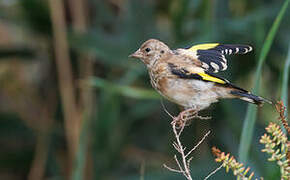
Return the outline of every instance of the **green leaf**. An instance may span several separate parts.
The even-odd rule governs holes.
[[[258,93],[261,76],[262,66],[267,56],[276,34],[287,8],[290,0],[286,0],[283,5],[272,26],[267,36],[262,48],[258,63],[258,66],[255,75],[255,77],[253,93]],[[239,149],[239,158],[241,162],[246,163],[248,156],[250,145],[252,140],[255,122],[256,121],[257,109],[254,105],[248,105],[246,116],[244,122]]]
[[[93,87],[95,87],[105,89],[109,91],[111,91],[118,94],[132,98],[139,99],[160,99],[160,95],[153,90],[138,88],[122,85],[115,84],[107,81],[98,77],[94,77],[89,80],[89,84]]]
[[[281,99],[284,103],[285,107],[289,107],[288,106],[288,90],[289,74],[290,58],[290,43],[289,46],[287,58],[285,62],[283,73],[282,83],[281,88]],[[287,115],[287,108],[286,108],[285,115]]]

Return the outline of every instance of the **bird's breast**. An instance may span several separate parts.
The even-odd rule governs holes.
[[[213,88],[214,84],[210,82],[206,82],[198,80],[192,80],[184,79],[172,78],[162,77],[157,79],[152,83],[155,87],[154,88],[162,95],[171,101],[172,101],[180,105],[185,107],[202,106],[207,106],[212,102],[216,101],[217,96],[216,95],[211,89]]]

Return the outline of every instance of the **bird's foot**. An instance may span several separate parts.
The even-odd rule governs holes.
[[[171,125],[175,125],[176,128],[179,129],[183,126],[184,126],[184,122],[179,116],[179,114],[177,117],[173,117],[173,119],[171,123]]]
[[[190,120],[191,120],[196,117],[198,116],[198,111],[195,109],[189,109],[185,110],[181,112],[180,112],[178,116],[173,118],[173,121],[170,123],[173,124],[173,123],[177,124],[177,128],[179,128],[183,126],[186,126],[190,124]]]
[[[207,117],[207,116],[205,117],[201,116],[197,113],[200,111],[195,108],[190,108],[192,109],[183,110],[185,111],[180,112],[178,116],[173,118],[173,122],[172,120],[171,124],[175,123],[177,126],[177,128],[181,128],[180,127],[189,125],[192,119],[196,118],[204,120],[211,119],[211,117]]]

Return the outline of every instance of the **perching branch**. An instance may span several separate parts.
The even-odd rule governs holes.
[[[190,171],[190,163],[193,158],[194,157],[189,157],[192,153],[206,138],[210,133],[210,131],[208,131],[198,143],[191,149],[187,152],[185,152],[186,148],[186,147],[183,146],[181,142],[180,137],[188,121],[194,118],[200,118],[197,113],[196,110],[194,114],[188,114],[190,111],[187,110],[180,113],[179,117],[174,117],[170,115],[166,109],[164,108],[165,111],[171,116],[173,120],[171,123],[174,135],[175,135],[175,140],[172,144],[173,146],[179,154],[181,158],[180,161],[177,157],[177,155],[174,155],[174,159],[178,167],[177,169],[170,167],[165,164],[163,164],[164,167],[170,171],[183,174],[188,180],[192,180],[192,177]],[[184,119],[184,115],[186,115],[185,117]]]

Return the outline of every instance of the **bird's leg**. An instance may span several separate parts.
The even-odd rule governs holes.
[[[205,120],[207,119],[211,119],[211,117],[207,117],[199,116],[198,111],[199,113],[199,108],[195,107],[194,107],[187,109],[179,113],[180,114],[176,117],[174,117],[172,123],[175,123],[179,126],[177,127],[181,127],[185,122],[185,125],[188,125],[192,119],[196,118]]]
[[[196,117],[198,112],[199,111],[195,108],[189,108],[191,109],[187,109],[179,113],[179,115],[173,119],[172,124],[175,123],[179,126],[177,127],[181,127],[185,124],[186,126],[186,123],[190,122],[188,121]]]
[[[179,113],[181,114],[177,115],[180,117],[182,121],[186,121],[191,119],[192,118],[196,115],[197,115],[198,111],[196,108],[192,108],[185,110]]]
[[[189,120],[196,118],[204,120],[212,119],[211,118],[210,116],[204,116],[206,117],[201,116],[198,114],[199,110],[195,110],[193,113],[189,114],[186,118]]]
[[[171,122],[172,126],[174,124],[178,125],[175,127],[178,129],[183,126],[185,122],[183,116],[185,115],[181,114],[185,111],[181,111],[183,112],[180,112],[178,116],[174,117],[173,116],[173,121]]]

